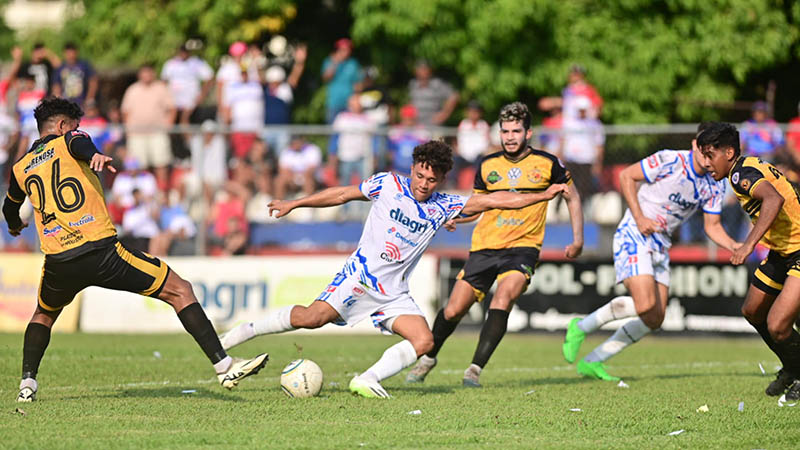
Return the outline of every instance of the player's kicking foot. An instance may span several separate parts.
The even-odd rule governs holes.
[[[768,386],[765,391],[766,395],[771,396],[777,396],[781,395],[791,386],[795,379],[795,376],[782,368],[778,371],[776,375],[776,379],[771,382]]]
[[[225,350],[228,350],[255,337],[255,333],[253,329],[253,324],[249,322],[233,328],[219,337],[220,342]]]
[[[391,397],[378,381],[362,378],[359,376],[355,376],[351,381],[349,385],[349,390],[353,393],[368,398],[391,398]]]
[[[793,382],[784,395],[783,398],[784,402],[792,404],[788,406],[794,406],[800,399],[800,380],[794,380]]]
[[[36,398],[36,394],[38,386],[36,380],[31,378],[27,378],[22,380],[20,384],[20,390],[17,397],[17,402],[33,402]]]
[[[569,363],[573,363],[575,360],[586,335],[584,331],[579,328],[577,324],[582,319],[578,318],[573,318],[568,325],[564,342],[562,346],[562,349],[565,360]]]
[[[406,383],[423,383],[428,373],[437,365],[437,359],[428,357],[427,355],[422,355],[419,359],[416,364],[407,375],[406,379]]]
[[[224,373],[218,374],[218,378],[222,386],[230,390],[237,386],[241,380],[249,376],[257,374],[267,363],[269,358],[267,353],[263,353],[251,359],[234,358],[230,368]]]
[[[481,388],[482,386],[479,381],[480,374],[482,370],[480,367],[475,364],[471,364],[464,372],[464,376],[462,380],[462,386],[466,387],[475,388]]]
[[[603,363],[599,361],[589,362],[582,360],[577,363],[577,370],[578,374],[588,377],[608,381],[620,381],[621,378],[608,374]]]

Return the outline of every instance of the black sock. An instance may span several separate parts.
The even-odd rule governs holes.
[[[788,339],[777,343],[782,349],[783,356],[781,361],[785,369],[796,376],[800,376],[800,334],[796,331],[793,328]]]
[[[41,360],[49,343],[52,330],[48,327],[39,323],[30,322],[27,327],[24,334],[23,356],[22,367],[22,379],[29,378],[36,378]]]
[[[443,309],[440,309],[435,319],[432,332],[434,339],[434,345],[432,350],[425,355],[434,359],[446,340],[456,328],[460,320],[450,321],[445,319]]]
[[[487,317],[480,334],[480,338],[472,362],[482,368],[485,366],[494,351],[506,332],[509,312],[497,309],[489,309]]]
[[[768,330],[767,322],[764,322],[760,324],[750,324],[755,328],[766,344],[779,358],[783,367],[788,371],[790,371],[788,366],[787,361],[784,355],[785,351],[783,346],[778,343],[774,341]]]
[[[202,349],[213,364],[215,364],[225,358],[227,354],[223,348],[211,323],[208,319],[199,303],[195,302],[182,309],[177,315],[187,332],[189,332]]]

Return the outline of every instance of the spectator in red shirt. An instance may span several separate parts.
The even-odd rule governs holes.
[[[787,149],[795,170],[796,171],[800,170],[800,103],[798,103],[798,116],[789,121],[786,137],[786,141]]]

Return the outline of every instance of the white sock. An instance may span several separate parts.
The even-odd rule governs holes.
[[[416,351],[411,343],[407,340],[403,340],[387,349],[378,361],[360,376],[361,378],[378,381],[388,378],[398,373],[415,362],[417,359]]]
[[[587,333],[593,332],[600,328],[601,326],[614,320],[632,317],[637,315],[633,299],[629,296],[621,296],[613,299],[590,314],[580,321],[577,325],[581,330]]]
[[[588,362],[605,361],[621,351],[629,345],[638,341],[643,337],[652,331],[639,317],[628,322],[618,329],[613,335],[584,358],[584,360]]]
[[[21,390],[26,387],[31,388],[35,393],[38,389],[38,385],[37,381],[33,378],[26,378],[21,380],[19,389]]]
[[[269,314],[262,319],[252,323],[252,327],[255,334],[256,335],[270,334],[291,331],[295,329],[291,324],[291,311],[296,306],[293,305],[284,307],[273,313]]]
[[[226,356],[226,357],[213,365],[215,370],[217,374],[221,374],[227,372],[230,367],[232,364],[232,359],[230,356]]]

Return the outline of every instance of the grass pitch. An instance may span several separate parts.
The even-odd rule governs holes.
[[[462,389],[461,375],[470,361],[478,333],[455,334],[440,352],[439,365],[422,386],[404,386],[405,372],[383,383],[394,399],[377,400],[354,397],[346,390],[350,377],[371,365],[398,338],[379,336],[346,337],[312,334],[261,337],[234,350],[233,355],[249,356],[268,350],[272,360],[260,374],[245,380],[230,393],[219,386],[206,359],[188,335],[148,336],[54,335],[39,372],[39,400],[31,404],[15,403],[21,360],[22,335],[0,334],[0,447],[5,448],[222,448],[418,448],[422,447],[497,448],[795,448],[800,444],[800,408],[778,407],[776,399],[763,394],[777,361],[758,338],[647,338],[612,360],[608,371],[623,378],[630,388],[620,388],[614,383],[583,380],[561,359],[561,335],[507,335],[481,376],[484,389]],[[299,355],[316,361],[326,374],[322,395],[311,399],[288,399],[280,390],[278,380],[281,368]],[[603,340],[602,336],[586,340],[581,356]],[[767,377],[760,372],[759,362],[767,370]],[[709,412],[695,411],[706,404]]]

